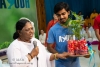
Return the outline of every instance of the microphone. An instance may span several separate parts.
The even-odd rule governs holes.
[[[33,41],[34,48],[38,47],[37,46],[37,42],[35,41]]]
[[[37,41],[33,41],[34,48],[38,47],[37,46]],[[38,57],[36,55],[37,61],[37,67],[38,67]]]

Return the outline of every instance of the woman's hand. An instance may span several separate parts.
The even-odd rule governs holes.
[[[39,51],[38,45],[37,47],[33,48],[33,49],[30,54],[31,54],[32,57],[34,57],[38,55]]]
[[[34,57],[38,55],[39,51],[39,49],[40,48],[37,47],[33,48],[33,49],[30,54],[29,52],[27,56],[27,57],[30,62]]]
[[[56,53],[51,55],[50,57],[50,61],[60,59],[58,58],[63,59],[67,59],[65,58],[69,57],[69,53],[68,52],[64,52],[60,54]]]
[[[57,58],[64,59],[68,58],[69,57],[69,53],[68,52],[64,52],[61,54],[57,54]]]

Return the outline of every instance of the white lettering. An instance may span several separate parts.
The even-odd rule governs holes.
[[[59,36],[59,42],[62,42],[62,38],[63,37]]]
[[[59,42],[64,42],[70,40],[75,40],[75,35],[66,35],[64,36],[59,36]]]

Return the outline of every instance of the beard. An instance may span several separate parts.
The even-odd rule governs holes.
[[[61,24],[64,24],[66,21],[66,19],[61,19],[59,20]]]

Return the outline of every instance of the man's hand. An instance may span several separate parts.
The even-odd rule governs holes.
[[[90,54],[88,54],[83,57],[88,58],[90,57]]]

